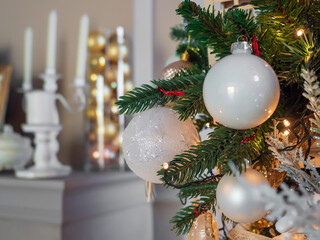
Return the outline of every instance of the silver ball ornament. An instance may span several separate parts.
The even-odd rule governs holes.
[[[280,96],[280,86],[276,75],[271,66],[261,58],[251,54],[251,48],[247,42],[237,42],[232,45],[232,54],[219,60],[209,71],[205,79],[203,87],[203,95],[205,106],[214,119],[227,127],[237,129],[247,129],[255,127],[261,124],[269,118],[275,110],[278,104]]]
[[[124,157],[129,168],[137,175],[144,180],[155,183],[161,183],[160,176],[157,176],[157,171],[162,168],[163,163],[173,160],[175,155],[179,154],[188,149],[199,141],[199,137],[198,133],[190,119],[183,121],[179,121],[179,115],[169,108],[165,107],[155,107],[140,114],[134,117],[126,128],[123,135],[123,141],[122,145]]]
[[[256,221],[263,217],[267,213],[264,209],[265,204],[256,196],[255,192],[255,188],[256,188],[263,184],[268,184],[267,180],[262,174],[255,170],[251,168],[247,168],[246,172],[243,172],[242,175],[246,180],[249,184],[249,186],[240,183],[236,177],[231,175],[227,175],[223,176],[219,183],[217,187],[217,203],[221,210],[227,217],[236,222],[243,223],[255,222]]]

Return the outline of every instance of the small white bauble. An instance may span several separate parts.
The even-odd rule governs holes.
[[[255,188],[262,184],[268,184],[267,180],[262,174],[255,170],[251,168],[247,168],[246,172],[243,172],[242,175],[247,181],[251,185],[249,187],[239,182],[236,177],[231,175],[227,175],[223,176],[219,183],[217,187],[217,194],[216,192],[218,206],[219,206],[221,210],[227,217],[236,222],[243,223],[247,223],[256,221],[263,217],[267,213],[264,209],[265,204],[260,200],[256,197]]]
[[[209,71],[205,79],[203,87],[203,95],[205,106],[214,119],[227,127],[238,129],[247,129],[255,127],[261,124],[269,118],[275,110],[279,101],[280,95],[280,88],[277,76],[269,64],[262,59],[256,56],[251,54],[251,49],[248,42],[238,42],[233,44],[231,48],[232,54],[219,60]]]
[[[192,145],[196,144],[199,140],[199,135],[191,120],[181,121],[178,119],[179,115],[169,108],[165,107],[157,107],[141,113],[133,118],[125,130],[123,136],[123,145],[122,143],[124,157],[130,169],[141,178],[147,181],[155,183],[161,183],[160,178],[157,174],[157,171],[161,169],[163,163],[173,160],[175,155],[179,154],[188,149]]]

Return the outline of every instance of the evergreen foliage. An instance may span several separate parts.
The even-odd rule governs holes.
[[[170,80],[153,80],[151,85],[146,84],[129,92],[117,102],[121,114],[131,114],[144,111],[158,105],[163,105],[171,102],[175,103],[173,108],[179,115],[182,121],[201,113],[200,118],[196,120],[200,130],[208,123],[213,124],[213,120],[206,110],[202,96],[202,87],[208,68],[203,66],[207,58],[207,47],[211,48],[213,53],[219,58],[229,55],[231,44],[237,40],[239,36],[246,36],[251,43],[255,35],[259,43],[260,57],[269,63],[275,71],[279,79],[281,88],[281,96],[279,105],[272,118],[289,117],[298,119],[308,103],[306,99],[302,97],[304,80],[300,75],[302,69],[313,69],[315,75],[319,75],[320,60],[319,56],[320,16],[320,1],[300,0],[252,0],[256,12],[234,8],[215,14],[212,6],[207,9],[203,9],[189,0],[184,0],[176,11],[178,15],[182,16],[186,24],[172,28],[171,38],[179,42],[178,53],[182,53],[186,50],[194,55],[193,62],[200,65],[187,72],[182,72]],[[219,177],[214,176],[213,171],[217,167],[222,174],[231,173],[226,161],[231,160],[239,170],[243,170],[244,159],[252,160],[257,159],[255,166],[262,166],[266,169],[272,165],[271,157],[259,157],[267,148],[265,141],[265,135],[269,130],[270,120],[256,128],[245,130],[235,130],[217,124],[207,140],[201,142],[183,153],[176,156],[169,164],[169,169],[158,171],[167,187],[173,186],[180,189],[179,198],[184,199],[200,198],[194,204],[181,209],[172,219],[173,227],[178,234],[187,234],[196,215],[194,210],[200,206],[205,209],[211,209],[216,202],[215,192]],[[184,91],[184,95],[180,96],[162,94],[157,88]],[[242,140],[255,135],[253,140],[243,143]],[[297,36],[297,31],[303,29],[303,36]]]

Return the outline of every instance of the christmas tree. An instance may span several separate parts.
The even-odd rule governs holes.
[[[225,214],[224,219],[239,222],[256,222],[250,225],[249,230],[270,237],[275,235],[274,225],[261,218],[258,213],[254,220],[254,213],[245,206],[239,210],[234,206],[225,206],[230,198],[223,196],[227,181],[237,181],[232,175],[239,171],[246,180],[253,178],[253,185],[259,182],[260,177],[251,171],[257,170],[264,174],[273,188],[277,188],[284,179],[290,186],[309,191],[302,196],[314,193],[320,193],[319,176],[315,167],[310,164],[310,147],[314,140],[319,140],[319,97],[320,91],[317,77],[319,72],[320,1],[302,0],[255,0],[232,7],[225,11],[215,11],[214,7],[202,8],[191,1],[186,0],[181,3],[176,11],[183,19],[185,24],[172,28],[171,38],[179,42],[177,53],[194,65],[179,69],[173,77],[150,81],[151,85],[143,85],[126,94],[117,102],[121,114],[129,114],[140,113],[158,106],[169,105],[178,114],[181,121],[192,120],[198,131],[207,128],[213,129],[207,139],[193,145],[189,149],[167,161],[158,173],[165,186],[180,189],[178,196],[181,200],[197,198],[192,204],[183,208],[172,218],[173,228],[179,234],[187,234],[196,220],[203,214],[215,210],[218,205]],[[286,202],[278,200],[286,197],[296,203],[295,209],[306,201],[293,196],[282,186],[282,196],[268,189],[270,196],[264,198],[274,205],[268,219],[275,220],[283,216]],[[297,224],[294,229],[302,227],[311,239],[317,239],[319,233],[310,233],[320,224],[319,220]],[[210,56],[214,56],[218,64],[208,68],[207,48]],[[286,232],[289,228],[279,220],[275,230]],[[241,82],[243,78],[249,78],[250,73],[254,82]],[[256,110],[266,103],[265,113]],[[253,7],[250,11],[240,8],[249,4]],[[226,93],[220,90],[229,83]],[[255,199],[247,199],[249,203],[255,204]],[[232,95],[237,99],[237,103],[232,102]],[[277,204],[283,211],[277,213]],[[260,62],[264,67],[258,71]],[[231,44],[234,52],[230,55]],[[221,92],[227,95],[225,99]],[[304,219],[310,219],[308,214]],[[279,83],[279,90],[275,81]],[[317,204],[311,206],[319,208]],[[233,78],[236,83],[232,85]],[[204,239],[217,239],[213,237]],[[252,49],[252,54],[247,54]],[[231,106],[223,108],[219,106]]]

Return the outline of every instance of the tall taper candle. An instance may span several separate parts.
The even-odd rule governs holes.
[[[89,29],[89,19],[88,15],[84,14],[81,18],[79,28],[78,49],[77,61],[76,74],[76,78],[78,78],[78,82],[77,85],[80,86],[78,85],[84,86],[85,84],[86,63],[87,61],[87,44]],[[79,80],[81,79],[82,81]]]
[[[32,88],[32,66],[33,46],[33,31],[31,27],[29,27],[25,30],[24,39],[24,67],[23,84],[22,89],[23,87],[23,91],[30,91]]]
[[[50,12],[48,20],[48,24],[47,41],[47,51],[46,68],[49,69],[55,69],[56,57],[56,49],[57,29],[57,12],[54,10]]]

